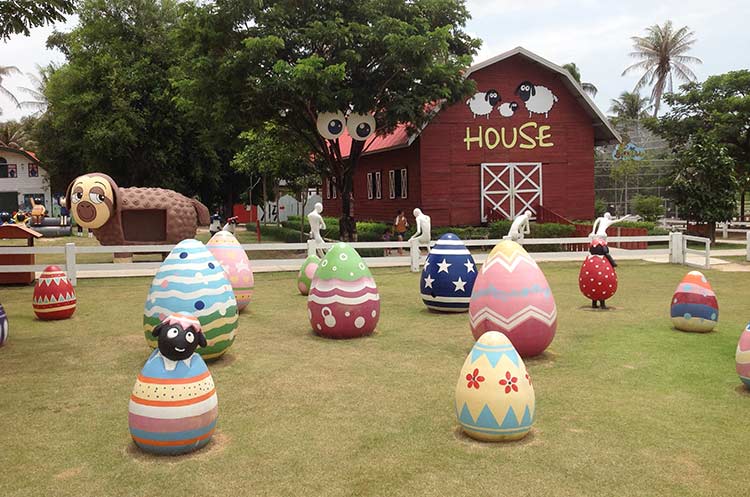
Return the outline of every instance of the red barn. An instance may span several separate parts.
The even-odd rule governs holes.
[[[354,179],[353,215],[358,219],[391,220],[398,209],[404,209],[409,217],[416,206],[432,217],[433,225],[476,225],[489,220],[511,218],[529,208],[536,217],[539,205],[570,219],[591,219],[594,212],[594,146],[619,142],[619,136],[602,113],[566,70],[523,48],[519,47],[469,68],[467,75],[477,83],[477,93],[464,101],[440,109],[420,132],[410,137],[402,126],[390,135],[368,139]],[[324,209],[327,215],[340,215],[341,201],[331,183],[324,181]],[[351,139],[346,133],[340,138],[343,154],[348,152]]]

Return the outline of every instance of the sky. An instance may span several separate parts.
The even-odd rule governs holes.
[[[522,46],[559,65],[574,61],[581,72],[583,81],[592,83],[600,90],[594,101],[604,113],[608,111],[611,99],[618,97],[621,92],[632,90],[638,78],[636,74],[621,77],[622,71],[635,60],[628,56],[632,46],[631,36],[643,35],[646,27],[671,19],[676,26],[688,25],[696,34],[697,41],[691,54],[703,60],[703,64],[692,67],[699,80],[732,70],[750,68],[750,30],[746,27],[750,14],[750,0],[628,0],[616,2],[600,0],[536,0],[532,2],[517,0],[467,0],[467,6],[472,17],[466,27],[468,33],[484,42],[474,62],[480,62],[518,46]],[[36,64],[43,66],[51,62],[64,63],[63,54],[45,49],[45,42],[53,27],[35,28],[29,37],[15,35],[6,43],[0,42],[0,65],[18,67],[23,73],[36,72]],[[17,109],[4,97],[0,95],[0,107],[3,111],[0,121],[19,118],[27,112]],[[4,79],[4,86],[14,92],[23,100],[24,95],[16,87],[32,85],[24,75]],[[75,26],[77,20],[74,16],[55,27],[65,32]]]

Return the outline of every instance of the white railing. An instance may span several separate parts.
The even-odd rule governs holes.
[[[114,276],[131,276],[127,272],[135,269],[156,271],[162,262],[112,263],[78,263],[77,256],[82,254],[149,253],[165,254],[173,249],[174,245],[77,246],[73,243],[68,243],[64,246],[48,247],[0,247],[0,255],[23,254],[46,255],[53,254],[64,255],[64,268],[74,286],[80,271],[106,271]],[[610,244],[633,242],[658,243],[669,242],[669,249],[657,249],[621,250],[634,258],[645,258],[650,256],[667,255],[670,263],[687,264],[687,255],[700,255],[705,261],[702,267],[710,268],[710,241],[706,238],[690,236],[676,232],[662,236],[624,236],[607,238]],[[350,244],[356,249],[402,250],[405,255],[399,256],[394,254],[387,257],[364,257],[366,263],[381,266],[410,266],[412,271],[417,272],[424,257],[420,250],[428,245],[405,241],[383,241],[379,242],[354,242]],[[315,254],[318,250],[331,248],[335,242],[317,244],[313,239],[305,243],[269,243],[240,245],[247,252],[270,251],[295,251]],[[525,239],[520,242],[524,245],[588,245],[590,241],[588,237]],[[299,267],[300,259],[256,259],[250,256],[254,266],[274,266]],[[533,256],[546,256],[546,260],[578,260],[584,257],[585,252],[534,252]],[[39,272],[44,270],[45,264],[27,265],[0,265],[0,273]],[[466,247],[492,247],[503,240],[499,239],[464,240]],[[687,241],[706,244],[703,250],[689,249]],[[478,263],[484,260],[484,256],[480,254],[474,256]],[[750,248],[746,259],[750,262]],[[750,233],[748,233],[748,246],[750,247]],[[432,246],[437,242],[432,240],[428,246]]]

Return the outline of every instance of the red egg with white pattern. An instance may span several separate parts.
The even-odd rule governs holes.
[[[75,312],[77,303],[75,291],[65,272],[55,265],[46,267],[37,280],[33,294],[33,308],[36,315],[40,320],[53,320],[66,319],[72,316]]]

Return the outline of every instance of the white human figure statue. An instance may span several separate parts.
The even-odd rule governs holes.
[[[615,218],[607,211],[603,216],[596,219],[592,227],[592,231],[589,236],[592,238],[597,237],[605,238],[606,240],[607,235],[606,231],[611,225],[634,218],[636,216],[626,215],[620,218]]]
[[[524,239],[525,234],[530,234],[530,223],[529,221],[532,214],[531,210],[527,210],[515,218],[511,226],[507,235],[502,238],[505,239],[515,241],[519,241]]]
[[[420,243],[429,245],[431,238],[431,218],[422,212],[420,208],[414,208],[413,214],[416,220],[416,232],[409,240],[410,242],[415,241]]]
[[[311,237],[315,240],[316,244],[323,244],[324,241],[320,233],[320,229],[326,229],[326,226],[321,214],[323,210],[323,204],[318,202],[314,206],[314,210],[308,214],[308,219],[310,226],[311,232],[310,230]]]

